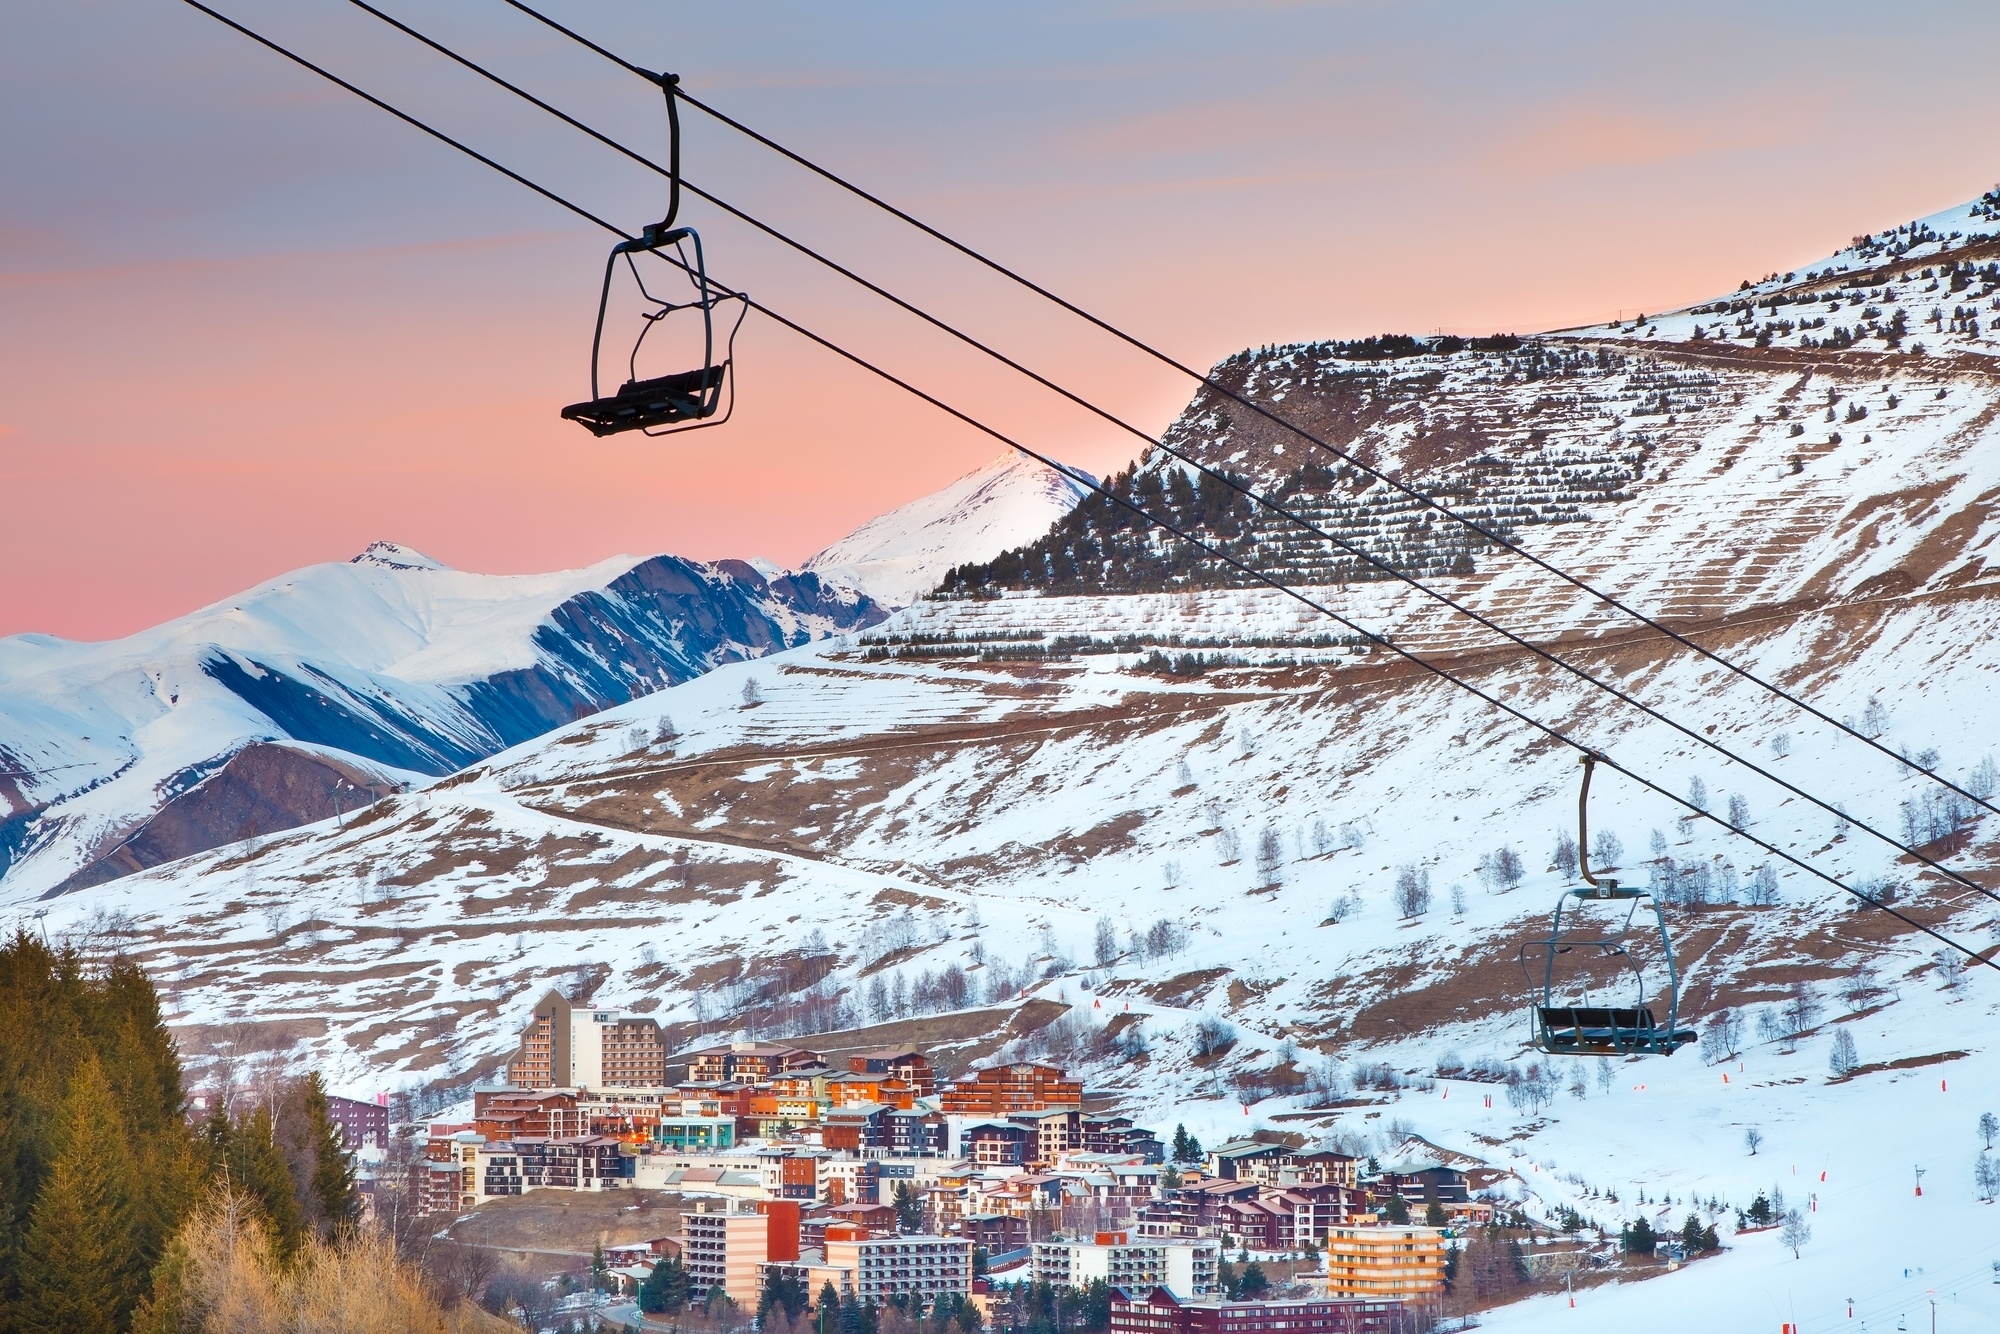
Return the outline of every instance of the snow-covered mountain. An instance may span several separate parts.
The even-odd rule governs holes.
[[[2000,1327],[1990,1210],[1974,1188],[1978,1113],[2000,1109],[1993,972],[1744,839],[1747,832],[1991,959],[2000,909],[1862,829],[1888,830],[1986,885],[2000,872],[2000,830],[1976,808],[1943,803],[1927,771],[1991,792],[2000,725],[1991,646],[2000,635],[2000,389],[1982,329],[1951,340],[1804,343],[1607,329],[1519,339],[1308,344],[1241,354],[1217,369],[1232,386],[1312,419],[1322,433],[1882,741],[1883,755],[1488,543],[1465,540],[1410,501],[1205,395],[1168,432],[1168,444],[1280,494],[1348,549],[1198,486],[1160,451],[1117,482],[1235,555],[1289,576],[1316,601],[1679,793],[1701,784],[1709,816],[1600,771],[1591,816],[1621,877],[1666,897],[1687,1022],[1713,1031],[1724,1009],[1748,1018],[1735,1055],[1562,1064],[1551,1101],[1520,1093],[1531,990],[1518,961],[1567,884],[1554,847],[1576,817],[1575,752],[1298,603],[1138,534],[1090,499],[1033,540],[958,567],[958,596],[920,602],[865,632],[735,664],[550,732],[354,819],[200,853],[48,904],[48,930],[128,953],[160,979],[195,1070],[222,1039],[319,1065],[348,1089],[460,1084],[505,1060],[536,996],[559,984],[660,1019],[674,1040],[738,1032],[793,1036],[873,1020],[952,1056],[1051,1054],[1142,1122],[1218,1138],[1254,1128],[1293,1130],[1388,1159],[1410,1140],[1492,1169],[1490,1190],[1540,1219],[1715,1221],[1731,1250],[1657,1278],[1586,1286],[1487,1318],[1487,1325],[1672,1331],[1727,1310],[1726,1326],[1847,1328],[1844,1297],[1880,1329],[1936,1297],[1959,1329]],[[1983,312],[2000,292],[1992,221],[1973,206],[1934,240],[1918,229],[1885,246],[1857,312],[1915,288]],[[1362,552],[1396,564],[1656,709],[1652,718],[1370,569]],[[1797,1261],[1772,1232],[1735,1232],[1732,1211],[1778,1184],[1817,1234]],[[1662,951],[1642,935],[1634,946],[1658,1002]],[[1859,1070],[1829,1077],[1836,1035],[1858,1047]],[[1751,765],[1838,805],[1819,808]]]
[[[352,809],[377,795],[440,775],[558,725],[701,674],[721,662],[748,658],[874,623],[884,614],[864,596],[805,574],[768,578],[744,562],[704,564],[673,557],[615,557],[584,569],[532,576],[486,576],[452,570],[411,549],[383,541],[349,562],[310,566],[124,640],[80,644],[33,633],[0,639],[0,866],[9,898],[45,894]]]
[[[1071,510],[1089,490],[1087,472],[1068,476],[1010,451],[938,491],[878,517],[810,558],[803,568],[828,580],[857,588],[884,606],[905,607],[932,589],[953,566],[987,561],[1007,549],[1035,540]]]

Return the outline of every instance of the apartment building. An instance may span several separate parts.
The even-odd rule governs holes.
[[[1234,1237],[1253,1249],[1288,1251],[1301,1248],[1308,1239],[1317,1245],[1333,1227],[1346,1225],[1369,1211],[1368,1197],[1361,1189],[1333,1184],[1274,1187],[1241,1180],[1206,1181],[1162,1193],[1160,1198],[1137,1206],[1133,1230],[1143,1236],[1159,1238]]]
[[[945,1086],[941,1096],[941,1109],[946,1115],[1005,1118],[1019,1114],[1038,1113],[1056,1109],[1081,1109],[1083,1086],[1058,1067],[1024,1063],[990,1067],[975,1072]]]
[[[1319,1298],[1277,1301],[1194,1301],[1179,1296],[1169,1287],[1159,1286],[1143,1294],[1113,1289],[1110,1334],[1260,1334],[1281,1330],[1302,1334],[1413,1334],[1430,1324],[1402,1301],[1391,1300]]]
[[[1022,1168],[1031,1160],[1038,1141],[1036,1133],[1029,1127],[1012,1123],[981,1120],[958,1125],[955,1138],[959,1155],[981,1166]]]
[[[1414,1304],[1433,1300],[1443,1292],[1446,1246],[1443,1228],[1380,1226],[1334,1228],[1325,1239],[1329,1295],[1398,1300]]]
[[[656,1020],[611,1010],[576,1006],[558,991],[551,990],[537,1003],[516,1052],[507,1067],[507,1083],[514,1088],[533,1089],[589,1087],[659,1087],[665,1083],[666,1053]]]
[[[689,1052],[684,1057],[688,1067],[688,1081],[694,1083],[721,1082],[766,1083],[786,1073],[827,1066],[824,1058],[817,1053],[775,1044],[745,1041]]]
[[[933,1302],[940,1293],[968,1294],[972,1288],[972,1244],[964,1239],[922,1234],[903,1236],[873,1235],[855,1226],[828,1226],[824,1248],[824,1264],[837,1289],[843,1288],[843,1277],[861,1301],[883,1304],[890,1296],[916,1292]],[[817,1295],[818,1283],[811,1290]]]
[[[351,1151],[367,1148],[388,1147],[389,1114],[384,1094],[381,1101],[362,1101],[329,1094],[327,1098],[328,1115],[342,1130],[345,1146]]]
[[[1329,1184],[1357,1187],[1357,1160],[1351,1156],[1331,1151],[1300,1153],[1285,1146],[1252,1141],[1233,1141],[1210,1152],[1207,1165],[1209,1174],[1221,1179],[1268,1185]]]
[[[1098,1154],[1136,1154],[1143,1163],[1158,1164],[1165,1161],[1165,1147],[1153,1130],[1138,1127],[1130,1117],[1086,1117],[1081,1119],[1082,1151]]]
[[[1390,1194],[1399,1194],[1406,1202],[1420,1207],[1435,1202],[1445,1205],[1469,1203],[1468,1179],[1464,1172],[1434,1163],[1412,1163],[1391,1166],[1370,1180],[1367,1187],[1371,1196],[1385,1200]]]
[[[1068,1153],[1082,1148],[1081,1115],[1077,1108],[1050,1108],[1038,1112],[1013,1114],[1007,1118],[1009,1122],[1027,1127],[1033,1132],[1033,1139],[1026,1151],[1029,1164],[1040,1166],[1052,1166]]]
[[[764,1265],[774,1262],[796,1262],[799,1258],[800,1211],[797,1201],[732,1200],[720,1203],[702,1202],[682,1219],[681,1256],[688,1272],[690,1292],[697,1300],[714,1287],[720,1287],[737,1304],[755,1308],[762,1285]]]
[[[1218,1291],[1218,1267],[1221,1256],[1220,1242],[1210,1240],[1171,1242],[1134,1237],[1126,1231],[1096,1233],[1090,1242],[1060,1240],[1033,1244],[1032,1273],[1036,1281],[1081,1288],[1095,1278],[1140,1294],[1163,1285],[1182,1295],[1201,1296]]]
[[[929,1097],[936,1093],[936,1079],[934,1070],[926,1057],[913,1046],[878,1050],[848,1057],[848,1070],[853,1073],[891,1076],[909,1085],[917,1097]]]

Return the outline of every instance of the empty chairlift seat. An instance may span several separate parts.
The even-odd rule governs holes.
[[[715,392],[721,386],[724,368],[719,366],[708,367],[624,384],[615,395],[565,406],[560,413],[564,419],[579,422],[599,437],[630,430],[651,428],[706,418],[714,414]]]
[[[1536,1010],[1538,1029],[1536,1047],[1551,1054],[1593,1055],[1666,1054],[1695,1040],[1696,1034],[1691,1030],[1670,1031],[1659,1026],[1651,1007],[1627,1008],[1540,1006]]]

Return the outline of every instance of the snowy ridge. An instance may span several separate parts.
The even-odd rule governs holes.
[[[1728,296],[1648,317],[1641,312],[1629,326],[1622,322],[1561,331],[1568,337],[1624,336],[1671,342],[1732,339],[1759,347],[1803,349],[1857,345],[1879,349],[2000,357],[2000,248],[2000,186],[1977,200],[1864,237],[1808,269],[1769,275]],[[1902,326],[1889,336],[1899,313]]]
[[[1089,493],[1088,474],[1075,469],[1070,477],[1010,451],[942,489],[875,518],[807,560],[802,569],[859,589],[886,606],[907,606],[932,589],[952,566],[988,560],[1005,550],[1037,538]]]
[[[769,581],[747,565],[619,556],[581,570],[529,576],[469,575],[393,543],[377,543],[353,561],[307,567],[126,639],[89,644],[29,634],[0,640],[0,865],[9,896],[47,893],[89,869],[173,801],[208,780],[248,746],[290,740],[347,765],[361,783],[358,795],[294,793],[214,832],[213,844],[322,817],[378,788],[394,788],[447,772],[575,717],[691,677],[719,662],[750,657],[880,619],[866,597],[821,587],[810,575]]]

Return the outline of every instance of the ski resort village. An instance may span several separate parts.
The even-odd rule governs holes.
[[[1735,234],[1692,236],[1680,256],[1576,225],[1576,273],[1538,268],[1456,221],[1447,253],[1272,240],[1267,217],[1220,281],[1241,320],[1154,335],[1115,298],[1128,238],[1094,239],[1089,280],[1032,277],[1073,239],[1070,224],[958,226],[960,201],[1017,189],[1015,157],[1190,133],[1259,143],[1291,119],[1341,128],[1307,160],[1183,163],[1186,230],[1227,234],[1207,202],[1345,184],[1326,227],[1402,177],[1359,163],[1376,121],[1250,88],[1223,121],[1027,122],[1014,152],[964,141],[983,177],[932,181],[799,115],[865,95],[900,135],[936,136],[928,101],[1019,82],[895,65],[714,72],[683,24],[734,31],[741,14],[384,11],[356,2],[368,58],[269,6],[186,7],[206,82],[255,78],[274,125],[303,110],[421,147],[398,192],[478,190],[520,233],[417,244],[374,215],[366,265],[581,264],[560,309],[455,316],[479,349],[373,418],[399,455],[347,487],[346,372],[258,399],[254,429],[310,430],[313,476],[226,535],[244,569],[156,592],[210,540],[198,518],[126,534],[144,507],[89,500],[32,540],[57,553],[79,527],[116,527],[135,612],[112,634],[45,601],[0,629],[0,1334],[1332,1334],[2000,1331],[2000,187],[1939,191],[1907,162],[1847,200],[1924,200],[1901,221],[1862,201],[1739,277]],[[0,528],[42,521],[8,488],[66,475],[27,418],[0,428]],[[1436,268],[1566,318],[1499,333],[1432,292]],[[1373,335],[1324,303],[1316,264],[1431,331]],[[491,350],[556,325],[572,350],[559,397]],[[1065,17],[1048,46],[1091,31],[1220,32],[1201,6],[1169,17]],[[1057,189],[1084,217],[1165,199],[1109,170]],[[161,461],[157,485],[264,486],[264,444],[227,466]],[[390,76],[425,61],[503,107],[468,131],[447,95]],[[611,152],[625,210],[522,125]],[[241,401],[190,371],[185,392],[129,386],[149,410]],[[1232,16],[1232,25],[1366,25],[1340,7]],[[366,528],[287,545],[303,529],[366,493]],[[1538,152],[1574,152],[1581,102],[1533,130]],[[844,321],[840,301],[883,302],[918,333]],[[476,441],[478,463],[426,458],[417,431]],[[1519,149],[1507,188],[1558,190]],[[1816,107],[1789,58],[1758,70]],[[1144,365],[1123,389],[1093,376],[1115,356]],[[258,139],[227,160],[304,163]],[[503,475],[548,519],[510,519]],[[349,188],[314,175],[312,214]]]

